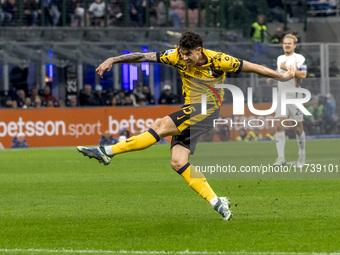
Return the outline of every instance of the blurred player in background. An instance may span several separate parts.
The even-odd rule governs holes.
[[[95,71],[101,76],[111,69],[113,64],[118,63],[156,62],[171,65],[176,68],[182,78],[183,85],[182,87],[185,98],[185,104],[181,109],[155,122],[148,131],[111,146],[88,148],[79,146],[78,150],[86,156],[96,159],[105,165],[109,164],[113,156],[126,152],[144,149],[154,144],[164,137],[172,135],[171,148],[171,167],[180,174],[199,195],[208,201],[215,210],[220,213],[225,220],[231,219],[232,214],[229,208],[229,200],[225,197],[218,197],[207,182],[203,175],[195,178],[189,174],[195,172],[194,167],[188,162],[190,153],[193,154],[200,135],[213,129],[213,119],[218,119],[223,97],[223,89],[215,89],[214,85],[223,83],[225,76],[225,72],[236,72],[256,73],[264,76],[284,80],[288,80],[294,78],[295,68],[290,68],[283,74],[265,67],[235,58],[226,54],[209,50],[203,48],[203,41],[199,34],[192,32],[187,32],[182,34],[177,48],[162,52],[134,53],[110,58],[103,62]],[[201,114],[201,95],[207,93],[211,96],[207,100],[207,114]]]
[[[285,140],[285,130],[281,123],[281,121],[289,117],[297,122],[297,126],[295,128],[296,137],[299,149],[299,153],[297,165],[299,167],[303,167],[305,163],[305,133],[303,127],[303,114],[296,105],[287,105],[286,111],[287,115],[281,115],[281,107],[280,96],[279,96],[278,105],[276,112],[275,119],[280,119],[276,128],[276,146],[278,157],[273,165],[276,166],[284,165],[286,163],[284,154]],[[307,72],[307,67],[305,57],[300,54],[295,53],[296,45],[298,41],[294,35],[288,34],[283,39],[283,45],[284,55],[280,55],[277,59],[277,69],[279,73],[284,73],[288,70],[288,66],[292,66],[296,69],[295,74],[295,78],[284,82],[279,80],[278,84],[278,94],[284,88],[291,88],[300,87],[302,79],[306,78]],[[294,99],[302,96],[297,93],[287,93],[286,98]]]

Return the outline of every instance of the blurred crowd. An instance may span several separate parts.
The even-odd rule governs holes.
[[[62,11],[64,10],[66,14],[66,22],[68,26],[79,27],[84,26],[84,17],[88,25],[95,26],[104,26],[106,16],[108,25],[123,25],[126,13],[129,15],[130,25],[141,26],[145,25],[147,9],[148,11],[149,21],[151,26],[162,26],[166,25],[166,17],[168,16],[170,26],[179,27],[184,23],[186,12],[186,4],[184,0],[170,0],[168,8],[166,6],[166,0],[126,0],[108,0],[106,5],[105,0],[90,0],[86,2],[88,6],[84,6],[84,1],[80,0],[67,0],[65,7],[62,0],[23,0],[23,17],[24,25],[31,26],[41,25],[41,17],[44,16],[44,26],[57,26],[62,25]],[[1,0],[0,20],[1,26],[13,26],[18,25],[19,15],[19,0]],[[188,0],[188,16],[190,24],[197,24],[198,18],[198,1],[194,0]],[[202,1],[201,11],[204,9],[204,1]],[[203,11],[200,18],[204,21],[204,15]],[[125,8],[129,10],[126,12]]]
[[[302,17],[306,3],[311,16],[327,16],[335,14],[336,4],[335,0],[308,0],[307,3],[301,0],[294,1],[274,0],[252,1],[250,0],[229,2],[221,6],[220,0],[213,0],[206,6],[207,1],[203,0],[108,0],[106,4],[104,0],[67,0],[63,6],[63,0],[1,0],[0,17],[0,22],[2,26],[10,26],[21,25],[34,26],[43,24],[45,26],[54,26],[65,25],[76,27],[84,26],[84,20],[88,25],[95,26],[104,26],[105,22],[109,25],[117,26],[122,25],[126,25],[125,20],[130,20],[130,26],[144,26],[147,20],[149,26],[164,26],[168,16],[168,22],[175,27],[180,27],[186,20],[186,3],[188,8],[187,12],[189,25],[197,25],[199,21],[204,25],[206,18],[206,8],[210,13],[210,18],[214,24],[218,23],[217,19],[220,8],[224,8],[226,20],[242,9],[247,11],[246,15],[253,19],[258,14],[266,9],[267,13],[268,21],[290,22],[292,17]],[[65,12],[66,20],[66,25],[62,19],[62,12]],[[23,24],[17,24],[22,15]],[[40,21],[43,16],[45,21]]]
[[[172,92],[172,88],[169,84],[164,85],[157,103],[155,98],[150,91],[150,87],[139,84],[138,83],[133,91],[127,90],[117,90],[119,91],[110,90],[104,91],[101,85],[93,86],[87,83],[81,91],[80,91],[78,95],[69,95],[66,100],[58,99],[52,95],[50,86],[46,85],[43,89],[39,90],[35,88],[28,91],[22,89],[0,92],[0,107],[4,108],[25,109],[52,107],[76,107],[81,106],[85,107],[102,106],[140,106],[140,107],[149,105],[164,104],[180,104],[181,100],[180,96],[176,95]]]
[[[306,128],[305,129],[307,135],[329,134],[333,134],[337,127],[337,121],[335,117],[336,107],[336,102],[332,94],[328,94],[325,96],[317,96],[313,97],[310,101],[305,104],[306,109],[313,115],[309,116],[305,116],[305,120],[304,118]]]

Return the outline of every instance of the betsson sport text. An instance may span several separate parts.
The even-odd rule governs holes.
[[[133,134],[137,128],[142,132],[146,131],[156,120],[150,118],[144,119],[136,119],[131,114],[129,119],[116,120],[111,116],[108,117],[108,128],[103,127],[102,122],[98,121],[94,123],[72,123],[66,124],[64,120],[32,121],[24,119],[20,116],[17,121],[11,121],[7,123],[0,120],[0,137],[10,136],[13,137],[20,133],[24,133],[27,137],[38,136],[74,136],[77,138],[83,135],[101,135],[105,130],[109,130],[112,135],[118,135],[121,129],[129,129]]]

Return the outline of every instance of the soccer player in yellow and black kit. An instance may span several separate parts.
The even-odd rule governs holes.
[[[178,71],[182,78],[185,103],[181,109],[155,122],[148,131],[111,146],[88,148],[79,146],[78,151],[91,158],[95,158],[101,163],[108,166],[113,156],[126,152],[144,149],[154,144],[162,138],[172,135],[171,150],[171,165],[174,170],[183,177],[196,192],[210,203],[214,209],[222,215],[225,220],[230,220],[232,216],[229,206],[229,200],[225,197],[218,197],[207,182],[203,175],[199,177],[190,175],[190,168],[195,168],[189,164],[189,155],[194,151],[200,135],[210,130],[213,126],[213,119],[218,118],[223,98],[223,90],[213,87],[217,84],[223,84],[226,72],[252,72],[260,75],[285,81],[294,78],[295,69],[288,67],[288,71],[283,74],[265,67],[235,58],[226,54],[209,50],[203,48],[203,41],[199,34],[192,32],[186,32],[181,35],[178,48],[164,52],[140,53],[134,53],[110,58],[103,62],[95,71],[102,77],[103,73],[109,71],[114,63],[156,62],[171,65]],[[207,94],[206,112],[201,113],[201,94]]]

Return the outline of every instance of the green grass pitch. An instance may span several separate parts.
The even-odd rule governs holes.
[[[109,166],[103,166],[93,159],[84,158],[75,148],[49,148],[0,151],[0,254],[34,255],[39,254],[298,254],[327,254],[340,252],[340,178],[323,179],[299,178],[249,178],[231,179],[227,178],[207,179],[218,195],[230,197],[234,216],[232,221],[227,222],[188,186],[184,180],[171,169],[169,145],[157,145],[146,150],[117,156]],[[204,144],[197,147],[211,151],[224,149],[226,160],[232,165],[270,163],[274,162],[276,155],[275,144],[271,142],[243,143],[229,143]],[[340,139],[328,140],[307,140],[307,163],[336,164],[340,165]],[[297,161],[297,142],[293,140],[286,143],[287,161]]]

